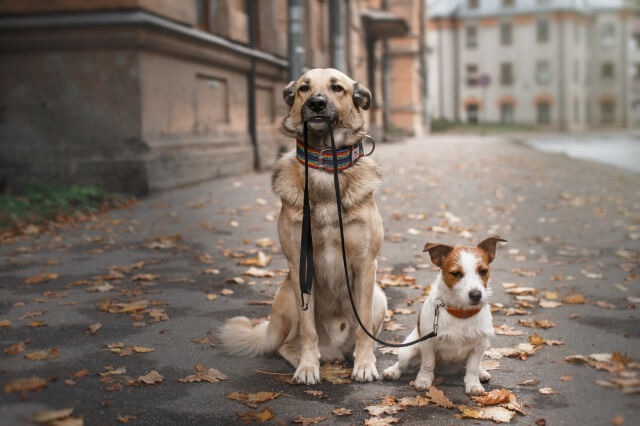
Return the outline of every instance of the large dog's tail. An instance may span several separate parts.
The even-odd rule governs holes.
[[[265,321],[253,327],[250,320],[247,317],[239,316],[230,319],[221,327],[220,336],[223,346],[227,353],[231,355],[254,356],[262,355],[274,352],[277,348],[278,342],[268,334],[269,321]]]

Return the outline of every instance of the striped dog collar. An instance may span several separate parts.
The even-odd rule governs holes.
[[[336,169],[341,172],[347,169],[356,163],[359,158],[365,156],[362,140],[356,144],[342,148],[336,150],[337,158],[337,163],[334,163],[333,157],[331,149],[316,150],[309,147],[307,149],[308,156],[307,157],[309,167],[314,169],[321,170],[332,173]],[[297,144],[296,155],[299,162],[304,165],[305,163],[305,149],[303,141],[297,140]]]

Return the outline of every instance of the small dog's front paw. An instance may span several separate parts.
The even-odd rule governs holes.
[[[383,375],[384,379],[389,380],[396,380],[400,378],[402,373],[400,369],[395,365],[394,365],[384,370]]]
[[[320,371],[319,364],[313,365],[304,365],[300,364],[296,370],[293,377],[293,381],[296,383],[311,385],[320,383],[321,380],[320,375]]]
[[[491,374],[484,370],[480,370],[479,374],[479,378],[480,382],[488,382],[491,378]]]
[[[426,391],[431,387],[434,377],[433,373],[425,373],[419,372],[413,384],[414,388],[418,391]]]
[[[355,380],[359,382],[370,382],[378,379],[379,375],[374,361],[367,363],[360,363],[356,362],[353,369],[351,377]]]
[[[465,383],[465,393],[469,395],[481,395],[485,392],[483,387],[478,380],[474,380],[476,381],[470,381],[469,383]]]

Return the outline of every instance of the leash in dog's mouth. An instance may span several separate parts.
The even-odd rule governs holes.
[[[313,249],[311,226],[311,214],[308,185],[309,163],[308,130],[307,120],[303,125],[304,165],[304,178],[302,234],[301,238],[299,272],[299,280],[302,304],[300,308],[304,311],[308,309],[314,276]],[[346,256],[345,241],[342,214],[342,203],[339,182],[339,168],[334,166],[338,164],[338,155],[332,126],[330,120],[326,119],[331,143],[331,152],[334,165],[332,169],[333,173],[341,243],[342,256],[346,287],[348,291],[350,303],[356,319],[360,327],[366,335],[376,342],[384,346],[395,347],[403,347],[410,346],[437,336],[439,308],[445,306],[441,303],[436,303],[435,308],[433,331],[413,341],[404,343],[394,343],[383,341],[371,333],[364,325],[357,311],[351,287]],[[371,136],[365,135],[374,147],[367,155],[371,155],[375,149],[375,142]]]

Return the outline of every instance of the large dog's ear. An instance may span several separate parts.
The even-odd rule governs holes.
[[[371,92],[365,87],[354,81],[353,96],[353,101],[356,106],[364,110],[368,110],[371,105]]]
[[[291,107],[294,101],[295,97],[295,88],[296,82],[294,81],[290,81],[284,89],[283,92],[283,98],[286,103],[289,107]]]
[[[498,235],[494,235],[487,238],[480,242],[477,247],[484,251],[488,256],[489,264],[495,259],[497,244],[499,242],[508,242],[502,238]]]
[[[422,252],[429,252],[430,257],[433,263],[438,267],[442,268],[443,263],[446,256],[453,250],[452,246],[441,244],[427,243],[424,248]]]

